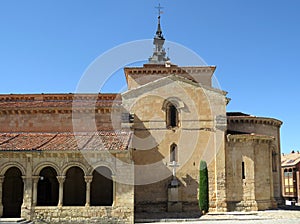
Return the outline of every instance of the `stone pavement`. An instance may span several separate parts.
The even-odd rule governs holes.
[[[191,218],[193,219],[181,218],[159,219],[152,218],[142,220],[137,219],[135,223],[159,223],[170,224],[187,223],[191,224],[195,223],[195,224],[199,223],[211,224],[260,224],[300,224],[300,211],[280,210],[267,210],[269,211],[249,212],[239,212],[217,213],[210,213],[199,218]]]

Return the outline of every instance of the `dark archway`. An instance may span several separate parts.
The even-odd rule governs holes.
[[[38,183],[37,200],[37,205],[40,206],[55,206],[58,204],[59,184],[57,178],[57,174],[54,168],[50,167],[46,167],[41,170],[39,177],[40,176]]]
[[[177,127],[179,122],[178,115],[178,111],[176,107],[176,106],[171,103],[168,103],[166,109],[166,124],[168,128],[170,128]]]
[[[91,206],[111,206],[113,203],[113,187],[112,172],[106,167],[101,166],[103,167],[98,167],[93,173],[93,179],[91,183]]]
[[[21,171],[17,168],[16,167],[12,167],[7,170],[5,174],[3,185],[2,193],[3,213],[3,217],[8,218],[17,218],[21,216],[21,208],[23,201],[24,184],[22,179],[22,175]]]
[[[84,173],[81,168],[77,167],[73,167],[67,170],[66,177],[64,184],[63,203],[63,205],[68,206],[84,206],[86,201],[86,183],[84,179]]]

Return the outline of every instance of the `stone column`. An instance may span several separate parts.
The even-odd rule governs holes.
[[[85,177],[86,187],[86,202],[85,206],[88,207],[90,206],[90,185],[92,181],[93,177],[94,176],[85,176],[84,179]]]
[[[29,220],[31,219],[32,211],[31,212],[32,206],[32,177],[27,174],[26,176],[22,176],[24,186],[23,195],[23,202],[21,208],[21,218],[29,219]]]
[[[1,218],[3,214],[3,210],[2,197],[2,188],[3,188],[2,184],[4,180],[4,176],[0,176],[0,216]]]
[[[115,179],[116,181],[116,176],[114,175],[111,176],[113,183],[113,202],[112,206],[114,206],[116,203],[116,183]]]
[[[37,193],[38,190],[37,190],[39,178],[41,177],[37,176],[34,176],[32,177],[33,183],[33,206],[36,206],[37,204],[37,195],[38,191]]]
[[[62,207],[63,205],[63,188],[64,184],[63,186],[65,180],[65,176],[57,176],[57,177],[59,184],[59,194],[58,207]]]

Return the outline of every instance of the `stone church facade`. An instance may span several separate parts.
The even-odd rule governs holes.
[[[57,222],[82,222],[87,219],[91,222],[116,222],[133,223],[135,213],[164,212],[198,212],[199,165],[201,160],[206,161],[208,166],[209,188],[209,211],[254,211],[275,208],[281,201],[280,150],[280,127],[282,122],[276,119],[251,116],[241,113],[226,112],[226,106],[230,101],[225,91],[212,87],[212,77],[216,68],[212,66],[180,67],[170,63],[163,48],[164,40],[159,22],[154,41],[155,49],[148,63],[141,67],[124,67],[128,90],[121,94],[22,94],[0,95],[0,217],[23,217],[27,219],[52,223]]]

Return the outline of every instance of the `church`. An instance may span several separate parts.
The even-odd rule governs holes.
[[[276,208],[282,201],[281,191],[280,154],[280,129],[282,122],[276,119],[264,117],[258,117],[238,112],[227,112],[226,107],[230,102],[227,92],[213,87],[212,80],[216,66],[190,66],[184,67],[173,64],[167,56],[164,47],[165,40],[162,32],[159,14],[157,30],[153,41],[154,47],[153,54],[142,67],[125,67],[124,72],[128,90],[120,94],[4,94],[0,96],[0,217],[20,217],[38,222],[53,223],[115,223],[134,223],[135,215],[141,213],[172,213],[200,212],[198,203],[199,183],[199,165],[201,161],[206,161],[208,172],[208,186],[209,212],[246,211],[255,211]]]

